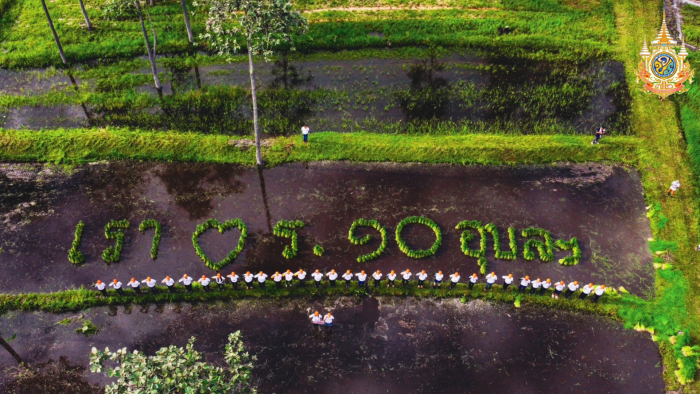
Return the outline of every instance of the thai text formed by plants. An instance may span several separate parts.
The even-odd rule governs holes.
[[[539,241],[541,240],[531,239],[527,240],[523,249],[523,257],[527,260],[534,260],[535,255],[531,248],[536,248],[539,253],[539,257],[542,262],[548,262],[554,260],[553,251],[553,244],[550,232],[540,228],[527,228],[522,231],[522,237],[540,236],[544,238],[545,242]]]
[[[480,221],[468,220],[467,221],[463,221],[457,224],[456,229],[459,230],[464,230],[461,235],[460,240],[462,252],[467,256],[477,258],[477,264],[479,265],[481,274],[486,274],[487,262],[485,258],[486,250],[486,237],[485,230]],[[477,230],[480,236],[480,249],[472,249],[468,247],[469,242],[473,240],[474,234],[469,229]]]
[[[561,259],[559,259],[559,263],[566,266],[573,265],[577,265],[581,258],[581,251],[576,237],[573,237],[570,241],[558,240],[555,243],[556,247],[562,250],[572,250],[572,255]]]
[[[109,247],[103,251],[102,256],[103,260],[108,263],[118,262],[120,259],[125,235],[123,230],[127,229],[129,226],[128,220],[122,220],[118,221],[112,220],[105,226],[105,235],[107,239],[116,239],[116,245]]]
[[[201,225],[198,225],[192,237],[193,245],[197,254],[210,269],[219,270],[228,264],[234,261],[243,249],[245,245],[245,240],[247,237],[248,232],[245,224],[241,219],[237,218],[235,219],[231,219],[223,223],[221,223],[215,219],[209,219]],[[241,232],[237,246],[222,260],[218,262],[213,262],[204,252],[198,243],[198,238],[206,231],[211,228],[217,228],[221,234],[235,227],[237,227]]]
[[[81,220],[76,227],[75,233],[74,240],[70,249],[68,257],[69,261],[74,264],[82,264],[85,260],[83,253],[78,250],[80,246],[83,231],[84,227],[84,224]]]
[[[359,256],[356,260],[360,263],[363,263],[379,257],[383,253],[387,246],[388,242],[388,237],[386,228],[374,220],[368,220],[360,218],[360,219],[354,221],[350,227],[348,239],[355,245],[363,245],[370,241],[370,235],[367,234],[359,238],[354,235],[356,228],[362,226],[371,227],[379,231],[382,240],[378,249],[371,253]]]
[[[151,253],[150,251],[151,258],[155,260],[157,257],[159,245],[161,237],[161,226],[159,222],[154,219],[147,219],[142,222],[139,226],[139,231],[144,232],[148,229],[155,228],[155,232],[152,244]]]
[[[422,217],[411,216],[398,223],[396,230],[396,240],[399,246],[400,250],[410,257],[415,258],[422,258],[431,256],[435,254],[440,246],[442,241],[442,233],[438,225],[430,219],[420,216]],[[411,250],[402,238],[401,234],[403,229],[408,224],[421,224],[430,227],[434,232],[436,236],[436,240],[429,250]]]
[[[291,238],[291,245],[286,245],[282,253],[285,258],[288,259],[295,257],[298,252],[298,236],[295,228],[304,228],[304,222],[299,220],[293,220],[289,221],[281,220],[273,227],[273,234],[280,237]]]

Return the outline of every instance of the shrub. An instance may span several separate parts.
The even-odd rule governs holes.
[[[105,235],[107,239],[116,239],[116,245],[113,247],[111,246],[104,250],[102,254],[103,260],[108,263],[117,262],[120,260],[124,239],[125,236],[123,230],[128,228],[129,224],[128,220],[123,220],[119,221],[111,220],[105,227]]]
[[[285,221],[287,220],[281,220],[273,227],[273,235],[292,239],[291,245],[286,245],[282,254],[287,260],[296,256],[298,252],[298,236],[295,230],[297,228],[304,228],[304,222],[299,220]]]
[[[325,251],[325,249],[319,245],[315,245],[313,251],[315,255],[321,257]]]
[[[154,228],[155,232],[152,244],[151,253],[150,251],[151,257],[154,261],[157,257],[159,245],[161,237],[161,226],[159,222],[154,219],[147,219],[142,222],[139,226],[139,231],[144,232],[148,229]]]
[[[219,270],[236,259],[244,247],[248,232],[245,224],[241,219],[237,218],[235,219],[231,219],[223,223],[218,222],[216,219],[209,219],[201,225],[198,225],[192,237],[193,245],[197,254],[210,269]],[[217,228],[221,234],[234,227],[237,227],[241,232],[237,247],[230,252],[224,259],[218,262],[214,262],[208,257],[206,255],[198,243],[198,237],[211,228]]]
[[[508,260],[513,260],[517,258],[517,245],[515,233],[515,228],[511,227],[508,228],[509,241],[510,251],[503,251],[501,250],[499,233],[495,225],[491,223],[489,223],[483,227],[484,231],[492,234],[494,244],[495,256],[497,259]]]
[[[579,264],[581,257],[581,251],[576,237],[574,237],[569,241],[557,240],[555,244],[559,249],[564,250],[572,250],[572,255],[559,260],[559,263],[566,266],[575,265]]]
[[[527,260],[533,260],[535,257],[535,253],[531,250],[534,246],[538,250],[540,259],[543,262],[548,262],[553,260],[553,244],[550,232],[539,228],[527,228],[522,231],[522,237],[537,236],[542,236],[545,240],[544,244],[540,240],[530,239],[524,244],[523,257]]]
[[[99,328],[93,324],[90,320],[86,320],[83,325],[82,324],[79,328],[75,329],[75,332],[80,333],[86,336],[87,337],[94,335],[99,331]]]
[[[388,244],[388,235],[385,227],[381,226],[376,220],[367,220],[360,218],[352,223],[349,233],[349,240],[356,245],[363,245],[370,241],[370,237],[368,234],[360,238],[356,237],[354,233],[357,227],[362,226],[366,226],[374,228],[380,233],[382,241],[378,249],[371,253],[359,256],[356,260],[360,263],[363,263],[379,257],[385,250]]]
[[[69,252],[68,258],[71,263],[76,264],[82,264],[85,260],[84,255],[78,250],[80,245],[83,231],[84,228],[84,224],[81,220],[76,227],[74,239],[72,246]]]
[[[486,247],[486,239],[485,230],[480,221],[470,220],[472,221],[461,221],[455,228],[459,230],[464,230],[461,235],[460,239],[462,252],[467,256],[477,258],[477,262],[480,268],[480,274],[486,274],[487,268],[487,260],[485,259]],[[471,249],[468,247],[468,243],[473,240],[474,234],[467,229],[476,229],[481,237],[479,249]]]
[[[422,258],[434,255],[441,244],[442,240],[442,234],[438,225],[433,221],[424,217],[411,216],[398,223],[396,230],[396,240],[399,246],[400,250],[410,257],[415,258]],[[406,224],[421,224],[430,227],[434,232],[436,236],[436,240],[430,249],[426,250],[411,250],[401,237],[401,232]]]

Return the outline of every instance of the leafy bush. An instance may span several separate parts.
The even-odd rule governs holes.
[[[128,228],[129,224],[128,220],[123,220],[119,221],[111,220],[105,227],[105,235],[107,239],[116,239],[116,245],[113,247],[109,247],[103,251],[102,256],[103,260],[108,263],[117,262],[119,261],[121,255],[124,239],[125,236],[123,230]]]
[[[93,324],[90,320],[86,320],[79,328],[75,329],[75,332],[80,333],[86,336],[87,337],[94,335],[99,331],[99,328]]]
[[[319,245],[315,245],[313,251],[315,255],[321,257],[325,251],[325,249]]]
[[[102,10],[103,12],[103,17],[105,20],[116,21],[121,21],[132,20],[138,18],[137,8],[134,6],[132,2],[120,0],[108,0],[104,5]]]
[[[566,266],[575,265],[579,264],[581,257],[581,251],[576,237],[573,237],[570,241],[558,240],[555,243],[556,247],[562,250],[572,250],[572,255],[559,260],[559,263]]]
[[[219,270],[236,259],[245,246],[245,240],[248,234],[246,225],[241,219],[237,218],[235,219],[231,219],[223,223],[218,222],[216,219],[209,219],[201,225],[198,225],[192,237],[193,245],[197,254],[210,269]],[[208,257],[206,255],[198,243],[198,238],[207,230],[211,228],[217,228],[220,234],[236,226],[241,232],[237,247],[230,252],[224,259],[218,262],[214,262]]]
[[[144,232],[148,229],[154,228],[155,232],[152,244],[151,253],[150,251],[151,257],[154,261],[157,257],[159,245],[161,237],[161,226],[159,222],[154,219],[147,219],[142,222],[139,226],[139,231]]]
[[[349,240],[356,245],[363,245],[370,241],[370,237],[368,234],[360,238],[356,237],[354,233],[357,227],[362,226],[366,226],[374,228],[380,233],[382,241],[378,249],[371,253],[359,256],[356,260],[360,263],[363,263],[379,257],[385,250],[388,244],[388,237],[386,228],[374,220],[367,220],[360,218],[352,223],[349,233]]]
[[[400,250],[410,257],[415,258],[422,258],[434,255],[441,244],[442,240],[442,234],[438,225],[433,221],[424,217],[411,216],[398,223],[396,230],[396,240],[399,246]],[[406,224],[421,224],[430,227],[434,232],[436,236],[436,240],[430,249],[426,250],[411,250],[401,237],[401,233]]]
[[[273,235],[292,239],[291,245],[286,245],[283,251],[283,255],[286,259],[290,259],[296,256],[298,252],[298,236],[295,230],[297,228],[304,228],[304,222],[299,220],[285,221],[287,220],[281,220],[273,227]]]
[[[486,239],[485,230],[480,221],[470,220],[468,221],[463,221],[457,224],[456,229],[459,230],[464,230],[461,235],[460,239],[462,252],[467,256],[477,258],[477,262],[480,268],[480,274],[486,274],[487,270],[487,260],[485,259],[486,249]],[[480,242],[480,249],[471,249],[468,247],[468,243],[473,240],[474,236],[472,232],[467,229],[476,229],[481,237]]]
[[[500,244],[500,238],[499,233],[496,227],[493,223],[489,223],[483,227],[484,231],[491,233],[493,238],[495,255],[496,259],[509,260],[515,260],[517,257],[517,245],[515,233],[515,228],[511,227],[508,228],[509,242],[510,251],[502,251]]]
[[[522,237],[536,236],[540,236],[546,239],[544,243],[538,240],[531,239],[526,242],[524,246],[523,257],[527,260],[533,260],[535,257],[535,253],[531,250],[534,246],[538,250],[540,259],[543,262],[548,262],[554,260],[553,251],[553,244],[550,232],[539,228],[527,228],[522,231]]]
[[[85,260],[84,255],[78,250],[80,245],[83,231],[84,227],[84,224],[81,220],[76,227],[74,240],[68,256],[69,261],[74,264],[82,264]]]

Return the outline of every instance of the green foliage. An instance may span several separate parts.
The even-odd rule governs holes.
[[[313,251],[316,256],[321,257],[325,251],[325,249],[319,245],[315,245]]]
[[[111,220],[105,227],[105,237],[108,239],[116,239],[116,245],[109,247],[103,251],[102,256],[103,260],[108,263],[118,262],[120,259],[125,235],[123,230],[127,229],[129,226],[128,220],[123,220],[119,221]]]
[[[295,230],[297,228],[303,228],[305,224],[303,221],[297,220],[285,221],[287,220],[281,220],[273,227],[273,234],[280,237],[291,238],[291,246],[286,244],[282,254],[286,259],[290,259],[296,256],[298,252],[298,236]]]
[[[84,224],[81,220],[76,227],[75,233],[74,240],[70,249],[68,257],[69,261],[74,264],[82,264],[85,260],[83,253],[78,250],[80,246],[84,227]]]
[[[576,265],[580,262],[581,256],[581,251],[576,237],[573,237],[570,241],[558,240],[555,243],[556,247],[562,250],[572,250],[572,255],[559,260],[560,264],[568,266],[572,265]]]
[[[221,223],[215,219],[209,219],[202,224],[198,225],[192,236],[193,245],[197,254],[208,267],[218,271],[230,263],[233,262],[243,249],[245,245],[245,240],[248,234],[247,228],[244,222],[240,219],[236,218],[237,219],[230,219],[223,223]],[[213,262],[204,252],[198,243],[198,238],[206,231],[211,228],[217,228],[220,234],[222,234],[226,231],[235,227],[238,228],[241,232],[236,248],[231,251],[224,259],[218,262]]]
[[[104,5],[102,9],[103,19],[107,21],[121,21],[134,20],[138,18],[138,13],[136,8],[133,4],[133,2],[129,2],[117,0],[108,0]]]
[[[153,237],[152,247],[150,252],[151,258],[155,260],[157,257],[159,245],[161,237],[161,226],[159,222],[154,219],[147,219],[142,222],[139,226],[139,231],[144,232],[148,229],[155,228],[154,239]]]
[[[430,219],[421,216],[421,217],[412,216],[402,220],[397,226],[396,231],[396,240],[401,251],[411,258],[423,258],[431,256],[435,254],[440,246],[442,241],[442,234],[438,225]],[[414,250],[410,249],[401,236],[402,230],[408,224],[421,224],[430,227],[436,235],[436,240],[429,250]]]
[[[460,240],[462,252],[467,256],[477,258],[477,262],[480,268],[480,274],[486,274],[487,270],[487,261],[485,258],[487,244],[485,230],[480,221],[470,220],[472,221],[461,221],[456,227],[457,230],[464,230],[461,235]],[[467,229],[475,229],[479,232],[480,238],[480,249],[471,249],[468,247],[468,243],[473,240],[474,234]]]
[[[388,244],[388,236],[386,228],[374,220],[366,220],[361,218],[354,221],[350,227],[348,239],[355,245],[363,245],[370,241],[370,235],[367,234],[361,238],[356,237],[354,233],[357,227],[366,226],[376,229],[381,234],[381,244],[377,250],[369,254],[358,256],[357,260],[359,263],[363,263],[379,257],[385,250]]]
[[[93,324],[90,320],[85,320],[82,325],[78,328],[75,329],[75,332],[85,335],[87,337],[94,335],[99,331],[99,328]]]
[[[553,244],[550,232],[539,228],[527,228],[522,231],[522,237],[540,236],[543,237],[545,241],[544,243],[538,240],[532,239],[526,241],[523,250],[523,257],[527,260],[532,260],[536,257],[532,249],[533,247],[537,249],[539,253],[539,257],[542,262],[548,262],[554,260],[553,251]]]
[[[502,251],[500,241],[499,233],[496,227],[493,223],[487,223],[483,228],[485,232],[490,232],[493,238],[495,255],[496,259],[509,260],[513,260],[517,258],[517,250],[518,252],[517,244],[515,236],[515,228],[511,227],[508,228],[509,242],[510,251]]]

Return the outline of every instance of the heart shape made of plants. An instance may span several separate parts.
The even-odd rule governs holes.
[[[234,261],[243,249],[245,245],[245,240],[248,234],[246,225],[241,219],[237,218],[221,223],[215,219],[209,219],[202,224],[198,225],[192,237],[193,245],[197,254],[204,262],[208,267],[214,270],[219,270],[230,263]],[[218,262],[213,262],[204,252],[198,243],[198,238],[206,231],[211,228],[217,228],[221,234],[235,227],[237,227],[241,232],[237,247],[233,250],[222,260]]]

